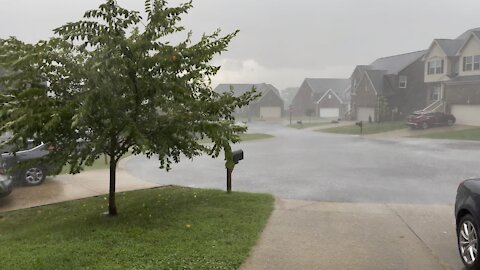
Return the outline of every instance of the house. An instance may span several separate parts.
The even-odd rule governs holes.
[[[292,114],[295,116],[316,116],[328,118],[344,118],[344,114],[349,110],[350,84],[350,79],[326,78],[306,78],[300,87],[292,102]]]
[[[424,57],[424,70],[425,82],[427,85],[429,106],[424,110],[435,111],[441,111],[453,114],[457,119],[457,123],[462,124],[480,126],[480,28],[476,28],[467,31],[455,39],[435,39],[431,44],[427,52]]]
[[[366,121],[380,121],[398,119],[403,119],[413,111],[424,109],[427,103],[427,88],[424,81],[423,70],[424,66],[423,59],[426,51],[418,51],[409,53],[379,58],[369,65],[360,65],[355,68],[350,78],[352,87],[351,92],[351,108],[348,114],[351,119]]]
[[[218,93],[222,93],[233,90],[234,96],[239,96],[254,88],[262,95],[258,99],[252,102],[246,107],[238,109],[235,114],[240,117],[264,119],[280,119],[284,113],[284,102],[277,88],[270,84],[262,83],[257,84],[220,84],[213,90]]]

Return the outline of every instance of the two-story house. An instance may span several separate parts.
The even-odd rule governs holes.
[[[280,95],[279,90],[271,84],[263,83],[257,84],[220,84],[213,90],[218,93],[223,93],[231,90],[232,88],[234,96],[240,96],[253,88],[262,95],[256,100],[250,103],[249,105],[237,110],[235,114],[238,117],[244,117],[249,119],[254,118],[265,120],[274,119],[276,120],[281,118],[284,113],[284,102]]]
[[[427,84],[429,106],[424,110],[435,111],[444,111],[453,114],[457,119],[457,123],[468,125],[480,125],[480,28],[475,28],[467,31],[455,39],[435,39],[430,46],[424,58],[425,64],[424,68],[425,80]]]
[[[328,78],[306,78],[301,85],[292,101],[291,106],[292,114],[296,116],[313,116],[313,115],[325,118],[339,118],[343,119],[345,114],[349,108],[349,102],[351,85],[349,79]]]
[[[426,51],[417,51],[409,53],[380,58],[376,60],[369,65],[360,65],[355,68],[350,78],[352,87],[351,107],[350,118],[365,121],[373,120],[371,121],[402,119],[415,110],[419,110],[425,108],[427,101],[426,86],[423,76],[423,70],[424,66],[422,58]]]

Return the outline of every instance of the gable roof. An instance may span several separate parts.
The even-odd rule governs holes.
[[[380,58],[376,60],[369,65],[371,69],[380,70],[384,70],[386,74],[394,74],[399,72],[404,69],[417,60],[425,55],[426,50],[419,51],[413,52],[397,55]]]
[[[473,32],[477,32],[480,31],[480,27],[476,28],[473,28],[466,31],[456,38],[458,40],[465,40],[469,38],[471,33]]]
[[[349,79],[337,78],[307,78],[304,80],[314,93],[317,93],[323,95],[327,90],[331,89],[337,93],[343,92],[346,89],[350,86],[350,81]]]
[[[255,88],[257,92],[263,94],[261,95],[263,96],[256,100],[258,102],[264,95],[270,91],[274,92],[278,97],[279,98],[283,100],[281,97],[279,92],[277,88],[270,84],[263,83],[260,83],[256,84],[220,84],[216,87],[214,89],[215,92],[220,93],[224,93],[230,91],[231,87],[233,90],[234,96],[238,97],[244,94],[249,91],[253,88]]]
[[[462,43],[460,47],[458,49],[456,53],[458,54],[459,56],[465,47],[470,41],[473,37],[475,37],[480,40],[480,31],[471,31],[469,36],[468,37],[468,38],[463,41],[461,41]]]
[[[340,103],[344,103],[344,102],[339,96],[339,94],[338,96],[336,92],[331,89],[328,89],[322,96],[318,101],[316,101],[317,104],[321,102],[327,95],[328,93],[332,93],[337,99]]]
[[[460,48],[461,48],[464,42],[463,40],[440,39],[439,39],[435,39],[435,41],[438,45],[444,52],[447,56],[455,56]]]
[[[368,78],[372,85],[376,93],[377,94],[381,94],[385,92],[384,89],[384,74],[385,76],[387,71],[383,70],[366,70],[364,75]]]

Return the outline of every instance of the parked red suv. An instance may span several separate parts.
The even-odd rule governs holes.
[[[442,112],[415,112],[407,118],[407,125],[413,128],[422,128],[424,129],[435,126],[450,126],[454,124],[456,120],[454,116],[450,114],[446,114]]]

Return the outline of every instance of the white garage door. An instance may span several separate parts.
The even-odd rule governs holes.
[[[456,117],[456,123],[465,125],[480,126],[480,105],[452,105],[451,109],[451,113]]]
[[[338,118],[339,116],[339,108],[320,108],[320,109],[319,113],[320,117],[325,118]]]
[[[264,119],[275,118],[281,118],[281,108],[279,107],[260,107],[260,117]]]
[[[360,121],[369,121],[369,118],[370,116],[373,122],[375,114],[375,109],[372,107],[361,107],[357,108],[357,120]]]

